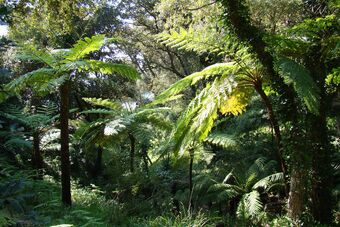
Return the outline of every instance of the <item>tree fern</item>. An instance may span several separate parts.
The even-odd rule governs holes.
[[[67,54],[66,53],[65,59],[69,61],[75,61],[83,58],[92,52],[97,51],[104,45],[105,41],[105,36],[101,34],[94,36],[90,38],[87,37],[82,40],[77,41],[76,43]]]
[[[164,32],[156,36],[156,38],[160,43],[174,48],[190,50],[200,53],[211,53],[224,54],[225,50],[221,47],[222,43],[217,40],[213,33],[206,32],[200,31],[200,34],[192,28],[187,29],[180,28],[179,32],[172,30],[168,32]]]
[[[240,218],[247,218],[245,219],[251,218],[256,219],[259,215],[263,209],[263,205],[260,199],[260,195],[259,192],[255,191],[251,191],[251,192],[244,195],[243,196],[238,206],[237,211],[237,216]]]
[[[238,146],[238,142],[234,136],[222,133],[217,132],[213,132],[206,138],[205,142],[207,142],[210,144],[212,144],[221,147],[225,149],[234,148]]]
[[[311,77],[309,72],[306,68],[299,64],[294,61],[287,58],[281,58],[278,63],[282,72],[282,74],[287,84],[292,84],[295,90],[299,96],[304,102],[309,111],[315,114],[319,114],[319,105],[320,99],[319,90],[315,83]]]

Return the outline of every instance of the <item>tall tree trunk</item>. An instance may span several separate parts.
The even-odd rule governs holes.
[[[334,204],[332,201],[332,190],[333,176],[331,164],[331,148],[327,144],[327,138],[326,117],[322,112],[319,116],[310,116],[309,122],[310,126],[310,135],[311,149],[313,153],[312,166],[312,191],[311,195],[312,207],[312,213],[314,218],[318,221],[323,224],[330,224],[332,221],[332,208]]]
[[[329,145],[328,133],[326,117],[327,117],[327,113],[331,108],[331,97],[326,94],[325,81],[327,73],[325,67],[325,65],[322,60],[322,55],[320,51],[322,47],[320,42],[319,46],[315,46],[311,53],[314,54],[307,61],[310,70],[314,80],[318,86],[320,91],[320,100],[319,115],[307,114],[307,133],[310,146],[309,148],[312,152],[312,191],[311,196],[312,206],[311,208],[313,216],[316,220],[323,224],[330,224],[332,221],[332,196],[333,174],[331,164],[332,149]]]
[[[248,42],[252,50],[257,56],[262,64],[265,68],[267,74],[272,82],[274,88],[278,91],[281,96],[281,99],[285,100],[286,104],[287,118],[292,120],[293,127],[297,129],[294,119],[298,114],[297,105],[294,98],[295,94],[292,88],[287,86],[282,79],[274,69],[274,58],[268,50],[263,38],[264,36],[263,32],[259,29],[251,24],[251,20],[249,14],[249,10],[244,0],[218,0],[222,5],[224,9],[224,14],[227,20],[227,23],[232,25],[236,34],[241,41]],[[290,187],[289,200],[288,206],[289,214],[294,215],[290,218],[299,219],[302,212],[301,206],[295,206],[295,201],[305,201],[303,196],[307,193],[304,189],[302,175],[297,173],[291,175],[291,181],[296,182],[295,185]],[[295,168],[297,169],[304,164],[299,162],[302,161],[298,159],[293,161],[292,168],[293,173]],[[300,155],[301,150],[293,148],[292,151],[292,159]],[[302,191],[295,191],[297,190],[304,190]]]
[[[39,132],[34,132],[33,135],[33,158],[32,156],[33,166],[39,171],[41,171],[43,168],[43,158],[41,153],[40,144],[40,136]]]
[[[133,173],[134,171],[134,167],[135,151],[135,141],[136,143],[134,136],[130,133],[129,132],[130,146],[130,172]]]
[[[69,145],[69,131],[68,127],[69,115],[69,102],[70,82],[66,81],[60,88],[60,119],[61,141],[61,153],[60,151],[61,159],[61,173],[62,195],[62,202],[66,205],[70,206],[72,203],[71,196],[70,173],[70,168]]]
[[[268,97],[265,93],[262,87],[262,83],[259,83],[255,85],[255,89],[260,96],[262,100],[266,107],[268,114],[270,123],[274,131],[274,135],[277,146],[277,157],[280,164],[282,173],[283,173],[285,181],[285,191],[287,197],[289,193],[289,189],[287,175],[287,166],[282,154],[283,148],[281,140],[281,134],[278,121],[277,120],[274,113],[272,105]]]
[[[102,168],[102,161],[103,149],[102,147],[98,147],[96,160],[93,171],[93,176],[95,177],[101,174]]]

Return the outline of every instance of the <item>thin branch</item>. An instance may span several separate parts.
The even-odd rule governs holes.
[[[204,5],[194,8],[188,8],[185,10],[194,11],[199,10],[206,7],[214,4],[218,2],[217,1],[213,1],[213,2],[208,3]]]

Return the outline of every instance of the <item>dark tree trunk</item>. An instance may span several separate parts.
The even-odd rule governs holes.
[[[189,208],[192,208],[192,201],[193,185],[193,166],[194,156],[194,152],[192,149],[190,152],[189,170],[189,194],[190,192],[189,197]]]
[[[311,196],[312,206],[311,208],[313,216],[316,220],[323,224],[330,224],[332,221],[332,198],[333,174],[331,164],[332,149],[329,145],[327,125],[326,119],[327,113],[331,108],[331,98],[326,94],[325,81],[327,73],[324,65],[322,61],[322,55],[319,50],[323,49],[322,48],[320,43],[319,46],[315,46],[311,51],[313,57],[309,58],[307,62],[312,75],[320,90],[320,102],[319,115],[307,114],[307,132],[310,146],[309,148],[312,152],[312,191]]]
[[[321,113],[319,116],[311,116],[310,123],[310,133],[311,149],[313,153],[312,168],[312,192],[311,196],[312,204],[312,213],[314,218],[321,223],[326,224],[330,224],[332,221],[332,208],[334,204],[332,201],[332,194],[333,176],[331,164],[331,149],[327,145],[327,138],[326,119],[325,115]]]
[[[93,176],[95,177],[101,174],[102,168],[102,161],[103,149],[102,147],[98,147],[96,160],[93,171]]]
[[[134,136],[130,133],[129,132],[130,146],[130,172],[133,173],[134,171],[134,167],[135,151],[135,141],[136,143]]]
[[[43,159],[40,148],[40,136],[39,132],[34,132],[33,135],[33,158],[32,156],[33,166],[39,171],[41,171],[43,168]]]
[[[142,152],[143,160],[145,167],[145,169],[148,176],[149,174],[149,159],[147,153],[147,148],[144,146],[142,146],[141,150]]]
[[[281,170],[284,176],[285,182],[285,191],[287,197],[289,193],[289,189],[287,175],[287,166],[282,154],[283,148],[281,140],[281,134],[278,121],[277,120],[274,113],[272,105],[268,97],[265,93],[262,87],[262,83],[260,83],[255,85],[255,89],[260,96],[262,100],[266,107],[268,114],[270,123],[273,129],[274,133],[275,140],[277,145],[277,157],[281,167]]]
[[[68,128],[69,114],[69,100],[70,84],[67,80],[60,88],[60,119],[61,141],[61,153],[60,151],[61,159],[61,173],[62,195],[62,201],[64,205],[70,206],[72,203],[71,196],[70,173],[70,168],[69,145],[69,132]]]

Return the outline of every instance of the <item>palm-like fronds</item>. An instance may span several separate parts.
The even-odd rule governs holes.
[[[225,149],[234,148],[238,146],[238,142],[234,136],[222,133],[221,133],[216,132],[212,133],[207,137],[205,141],[211,144],[221,147]]]
[[[86,37],[85,39],[77,41],[77,42],[65,56],[64,58],[69,61],[75,61],[83,58],[92,52],[97,51],[104,45],[105,41],[105,36],[101,34],[94,36],[90,38]]]
[[[109,75],[116,74],[134,80],[139,79],[138,72],[133,67],[125,64],[119,64],[97,60],[93,60],[83,59],[91,53],[99,50],[105,43],[105,39],[104,35],[96,35],[90,38],[86,38],[77,42],[74,47],[68,50],[56,51],[36,50],[38,49],[28,46],[24,46],[21,50],[21,59],[35,61],[45,64],[45,67],[32,71],[14,80],[4,87],[6,90],[11,92],[18,93],[29,87],[39,94],[45,95],[46,93],[54,91],[66,81],[71,79],[71,74],[75,72],[96,72]]]
[[[315,114],[319,114],[319,98],[320,100],[319,90],[315,83],[311,77],[309,72],[306,68],[299,64],[294,61],[287,58],[281,58],[278,64],[279,64],[282,71],[282,74],[287,84],[292,84],[299,97],[303,100],[305,104],[309,111]]]
[[[239,203],[236,214],[237,214],[237,216],[246,220],[250,218],[257,218],[263,209],[263,205],[260,199],[260,195],[259,192],[255,191],[251,191],[251,192],[244,195],[243,195],[241,200]]]

